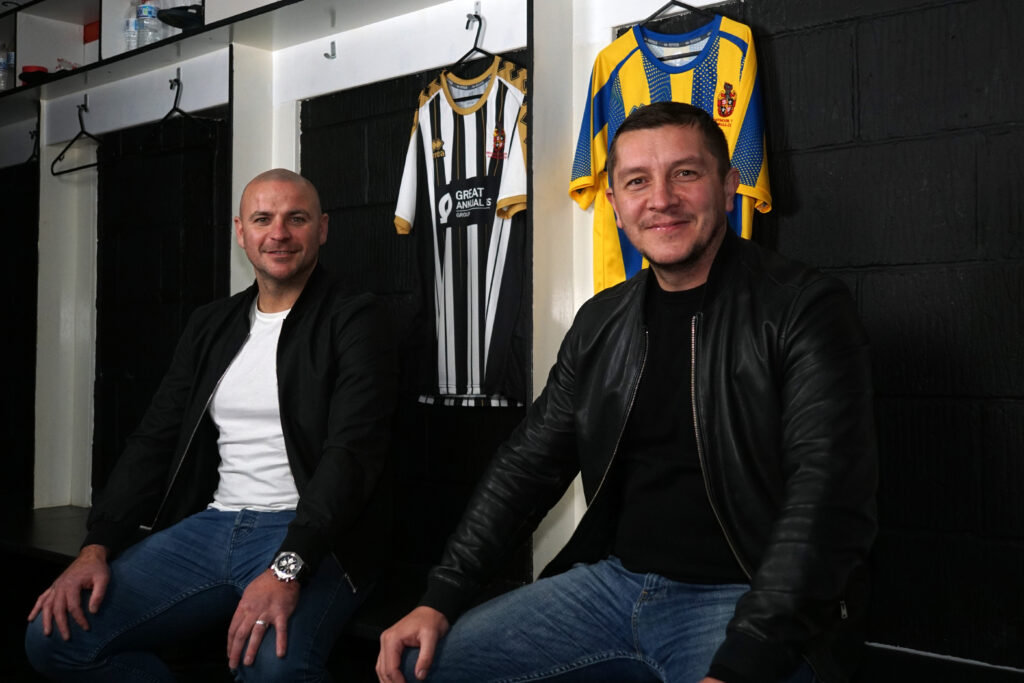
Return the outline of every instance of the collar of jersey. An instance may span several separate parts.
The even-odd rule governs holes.
[[[442,89],[450,107],[458,114],[469,114],[474,112],[486,102],[493,87],[498,68],[500,58],[496,55],[490,66],[481,75],[471,79],[463,79],[446,70],[442,73],[441,82]],[[470,86],[478,84],[485,80],[490,79],[484,91],[474,103],[468,107],[462,107],[454,99],[449,89],[449,79],[459,85]]]
[[[661,70],[670,73],[679,73],[694,69],[707,59],[715,38],[719,32],[722,16],[717,14],[712,21],[692,31],[682,34],[663,34],[644,28],[638,24],[633,27],[634,38],[639,49],[651,63]],[[704,34],[708,34],[708,40],[700,53],[685,65],[675,67],[664,64],[650,49],[645,39],[668,42],[683,42]]]

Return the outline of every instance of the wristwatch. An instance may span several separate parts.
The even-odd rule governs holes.
[[[306,568],[304,562],[297,553],[290,551],[279,552],[273,561],[270,567],[273,571],[275,575],[280,581],[289,582],[303,578]]]

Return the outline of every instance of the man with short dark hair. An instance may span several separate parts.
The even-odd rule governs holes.
[[[734,236],[726,220],[738,183],[722,133],[708,114],[689,105],[663,101],[637,110],[618,128],[609,156],[609,196],[620,226],[651,267],[584,303],[564,340],[545,388],[513,435],[499,449],[431,576],[420,606],[382,635],[377,670],[380,680],[424,679],[434,681],[578,680],[755,683],[848,681],[862,640],[858,631],[865,611],[865,561],[876,530],[874,502],[876,462],[868,348],[851,296],[839,282]],[[536,582],[463,613],[503,555],[530,534],[579,472],[588,507],[572,537]]]
[[[279,681],[322,680],[331,646],[384,560],[388,501],[383,479],[396,381],[394,352],[383,313],[371,295],[356,294],[318,265],[319,248],[326,241],[328,221],[312,183],[291,171],[275,169],[256,176],[244,189],[235,223],[236,238],[254,267],[256,284],[239,294],[198,308],[190,319],[158,391],[90,513],[88,535],[77,558],[38,599],[29,616],[26,646],[31,663],[42,673],[63,681],[173,681],[173,675],[153,651],[230,618],[225,658],[240,680]]]

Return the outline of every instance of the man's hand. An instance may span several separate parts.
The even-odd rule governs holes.
[[[276,655],[283,658],[287,651],[287,623],[298,602],[300,587],[297,581],[286,582],[278,580],[269,569],[251,582],[246,588],[232,618],[227,639],[227,649],[229,668],[237,670],[247,638],[249,642],[242,663],[250,667],[267,631],[272,625],[276,633]]]
[[[698,683],[725,683],[719,679],[709,677],[705,677]]]
[[[43,631],[46,636],[51,635],[54,621],[64,641],[70,638],[68,619],[68,613],[83,630],[89,630],[89,625],[81,606],[81,591],[92,590],[88,606],[89,613],[93,614],[97,612],[105,594],[109,582],[110,574],[107,558],[108,552],[105,546],[93,544],[82,548],[78,556],[71,564],[37,600],[27,618],[31,622],[37,615],[42,614],[43,620]]]
[[[419,647],[420,651],[416,664],[415,673],[417,679],[421,680],[425,678],[431,666],[437,643],[449,630],[448,620],[441,612],[429,607],[422,606],[415,609],[381,635],[381,647],[376,667],[376,672],[381,683],[404,683],[404,678],[400,670],[402,653],[405,647]]]

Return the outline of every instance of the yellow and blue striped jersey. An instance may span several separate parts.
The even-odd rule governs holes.
[[[608,148],[619,126],[634,109],[650,103],[669,100],[690,103],[710,113],[725,133],[733,166],[739,170],[741,181],[729,223],[742,237],[750,238],[754,208],[764,213],[771,209],[760,87],[750,27],[718,15],[711,23],[686,34],[661,34],[636,25],[600,52],[594,65],[574,160],[569,193],[583,210],[594,204],[594,287],[596,292],[629,278],[647,264],[616,225],[613,210],[605,195],[607,180],[605,166]]]

